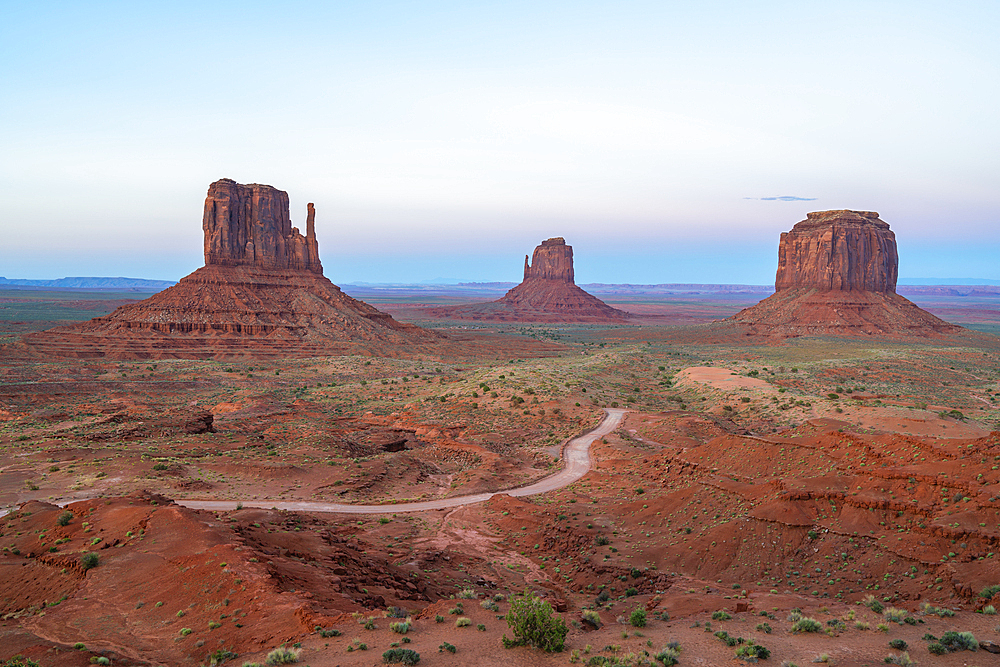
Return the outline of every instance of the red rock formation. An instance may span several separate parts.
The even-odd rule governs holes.
[[[898,259],[894,234],[887,223],[879,219],[878,213],[838,210],[808,213],[807,219],[796,224],[790,232],[782,233],[779,244],[779,261],[775,286],[777,291],[790,288],[805,287],[826,291],[834,290],[849,291],[894,292],[897,278]]]
[[[122,306],[109,315],[81,323],[26,335],[22,340],[29,351],[37,355],[63,357],[102,357],[111,359],[273,357],[368,353],[392,356],[403,346],[410,350],[440,338],[437,334],[394,320],[391,316],[347,295],[322,275],[315,232],[315,209],[309,203],[305,237],[290,225],[287,193],[265,185],[240,185],[227,178],[211,184],[205,203],[203,220],[206,265],[171,287],[139,303]]]
[[[543,241],[533,252],[530,265],[526,255],[523,282],[510,290],[500,299],[494,302],[453,307],[430,309],[432,315],[447,318],[492,321],[581,322],[619,322],[627,319],[630,314],[614,308],[584,291],[574,283],[573,251],[561,236]]]
[[[251,266],[267,269],[296,269],[322,274],[314,225],[315,210],[312,203],[308,204],[307,233],[304,238],[296,227],[290,225],[288,193],[264,184],[241,185],[230,179],[222,179],[210,185],[204,208],[203,223],[205,264],[224,266]]]
[[[782,233],[779,245],[779,261],[775,285],[776,293],[750,308],[745,309],[727,321],[738,325],[749,335],[788,337],[803,335],[891,335],[924,336],[957,331],[961,328],[943,321],[895,293],[898,270],[898,258],[894,234],[875,212],[835,210],[810,213],[789,232]]]

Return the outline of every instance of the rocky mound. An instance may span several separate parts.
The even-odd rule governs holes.
[[[930,314],[895,292],[898,269],[898,256],[894,234],[876,212],[835,210],[810,213],[789,232],[782,233],[779,244],[779,261],[775,283],[776,293],[756,305],[741,311],[727,321],[743,329],[746,334],[783,337],[806,335],[888,335],[921,336],[955,332],[961,329]]]
[[[536,247],[530,263],[526,254],[523,281],[497,301],[456,307],[436,308],[430,311],[434,316],[461,319],[493,321],[575,322],[621,322],[629,318],[629,314],[612,307],[578,287],[574,281],[573,256],[572,249],[561,236],[544,241]]]
[[[365,353],[393,356],[398,347],[432,341],[438,336],[412,325],[401,323],[365,303],[349,297],[322,275],[315,230],[315,208],[309,203],[305,237],[291,225],[287,193],[263,184],[241,185],[227,178],[210,185],[203,218],[205,265],[176,284],[144,301],[120,307],[109,315],[81,323],[27,335],[22,341],[32,353],[43,356],[124,359],[270,357]]]

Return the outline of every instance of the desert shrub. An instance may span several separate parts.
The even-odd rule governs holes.
[[[756,629],[757,631],[762,632],[766,634],[772,634],[772,627],[768,623],[764,622],[764,623],[757,624]]]
[[[169,468],[168,464],[161,462],[157,463],[153,465],[153,470],[160,471],[166,470]]]
[[[935,642],[928,645],[928,650],[931,654],[936,655],[942,655],[948,653],[948,648],[941,644],[936,642]]]
[[[220,648],[206,655],[206,661],[209,667],[216,667],[231,659],[238,657],[237,654],[226,648]]]
[[[28,658],[26,658],[20,655],[16,655],[1,663],[0,667],[40,667],[38,663]]]
[[[511,599],[511,606],[506,615],[506,621],[514,636],[512,640],[503,635],[503,645],[508,648],[521,645],[533,646],[547,652],[557,652],[563,650],[568,629],[562,619],[554,615],[551,605],[527,591],[524,595]]]
[[[811,662],[818,663],[829,663],[831,659],[830,655],[826,653],[821,653],[814,658]]]
[[[457,628],[466,627],[470,626],[472,623],[471,619],[467,617],[459,617],[456,621],[455,625]]]
[[[882,623],[880,623],[876,625],[876,631],[881,632],[889,632],[890,628],[888,624]]]
[[[110,659],[105,656],[95,656],[91,657],[90,661],[92,664],[103,665],[110,665],[111,663]]]
[[[386,651],[382,654],[383,661],[387,663],[401,663],[407,665],[414,665],[420,661],[420,657],[418,653],[411,649],[393,648]]]
[[[793,633],[806,632],[811,633],[820,632],[822,629],[822,625],[815,619],[807,617],[803,617],[794,623],[791,630]]]
[[[982,608],[982,613],[986,615],[996,615],[996,609],[994,605],[987,605]]]
[[[664,667],[672,667],[678,664],[680,655],[680,647],[675,641],[666,646],[658,653],[653,656],[654,660],[658,661],[664,665]]]
[[[403,635],[407,634],[412,624],[408,621],[402,621],[400,622],[391,623],[389,627],[391,631]]]
[[[590,625],[595,628],[601,627],[601,623],[599,614],[593,610],[583,610],[581,615],[584,622]]]
[[[917,663],[912,660],[907,652],[904,652],[898,655],[893,655],[887,656],[883,661],[888,664],[900,665],[906,667],[914,667]]]
[[[410,616],[409,612],[405,609],[395,606],[390,606],[386,611],[386,616],[392,618],[402,618],[404,619]]]
[[[735,656],[740,659],[749,662],[755,662],[759,660],[767,659],[770,655],[770,651],[764,647],[751,641],[737,648],[735,652]]]
[[[630,587],[626,589],[625,593],[626,597],[632,597],[638,595],[639,593],[638,589],[634,587]]]
[[[457,649],[454,645],[447,642],[443,642],[439,647],[439,652],[443,652],[446,651],[451,653],[455,653]]]
[[[182,628],[179,632],[182,636],[186,636],[192,633],[194,631],[190,628]]]
[[[605,535],[602,534],[595,537],[595,544],[598,546],[604,546],[609,544],[610,542],[609,538]]]
[[[464,599],[476,599],[478,596],[477,592],[474,589],[468,588],[466,589],[462,589],[456,596],[457,598]]]
[[[1000,593],[1000,584],[984,587],[980,593],[980,597],[985,599],[989,599],[998,593]]]
[[[90,552],[81,556],[80,561],[81,566],[85,571],[98,566],[99,562],[99,557],[96,553]]]
[[[265,660],[265,665],[270,666],[286,664],[290,664],[298,662],[299,650],[293,648],[291,649],[283,646],[270,651]]]
[[[486,631],[486,627],[485,624],[480,624],[477,624],[477,630],[485,632]]]
[[[499,611],[499,607],[496,602],[489,598],[481,601],[481,607],[494,612]]]
[[[889,621],[901,624],[908,614],[909,613],[905,610],[893,607],[884,608],[883,614],[884,618]]]
[[[943,634],[938,643],[946,648],[950,652],[955,652],[963,650],[977,651],[980,645],[971,632],[962,632],[948,631]]]
[[[719,610],[712,613],[712,620],[717,620],[722,621],[731,619],[731,617],[725,610]]]
[[[902,639],[897,638],[889,641],[889,646],[894,649],[901,650],[905,650],[908,646],[906,642]]]
[[[599,594],[596,596],[595,601],[598,604],[602,604],[610,599],[609,593],[605,590],[601,590]]]
[[[60,526],[67,526],[70,522],[74,516],[72,512],[68,511],[64,511],[58,515],[57,520],[57,524]]]
[[[744,643],[744,639],[730,636],[727,632],[723,631],[718,631],[713,634],[717,638],[728,646],[731,647],[739,645]]]
[[[320,636],[325,638],[341,636],[341,631],[335,628],[332,628],[328,630],[323,629],[319,629],[318,632]]]
[[[435,622],[440,623],[444,622],[445,618],[443,615],[436,615],[435,618]]]
[[[884,609],[884,605],[877,599],[872,595],[867,595],[863,601],[862,604],[877,614],[883,613]]]
[[[647,623],[647,613],[645,609],[640,607],[632,611],[629,617],[629,622],[632,627],[636,627],[638,628],[645,627]]]

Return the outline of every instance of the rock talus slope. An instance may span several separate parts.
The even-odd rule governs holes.
[[[397,322],[391,316],[347,295],[323,276],[315,232],[315,208],[309,203],[305,236],[291,226],[287,193],[266,185],[240,185],[227,178],[210,185],[203,215],[205,266],[182,279],[178,284],[143,301],[121,307],[105,317],[24,336],[23,343],[31,353],[42,356],[116,359],[268,357],[366,353],[394,356],[399,347],[435,341],[438,336],[413,325]]]
[[[781,235],[774,294],[756,305],[741,311],[727,321],[752,336],[793,337],[803,335],[864,335],[925,336],[956,332],[961,329],[928,313],[895,292],[898,270],[898,256],[894,234],[875,212],[840,210],[810,212],[806,219]]]

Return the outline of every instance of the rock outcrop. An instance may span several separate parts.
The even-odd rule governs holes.
[[[291,226],[288,194],[271,186],[258,184],[242,185],[230,179],[221,179],[210,185],[204,208],[203,222],[205,266],[250,266],[265,269],[293,269],[322,274],[315,231],[315,212],[313,203],[307,204],[306,236],[302,236],[297,228]]]
[[[433,316],[454,319],[488,321],[581,322],[621,322],[629,319],[629,314],[614,308],[578,287],[574,282],[573,251],[561,236],[544,241],[534,249],[530,262],[525,255],[524,280],[495,302],[429,309]]]
[[[364,302],[349,297],[322,275],[315,229],[315,208],[309,203],[305,237],[291,225],[287,193],[266,185],[240,185],[227,178],[210,185],[204,208],[203,224],[206,265],[167,289],[143,301],[120,307],[109,315],[84,322],[26,335],[22,340],[29,352],[39,356],[124,359],[180,358],[256,358],[366,353],[394,357],[402,348],[413,350],[440,339],[440,335],[398,321]]]
[[[894,234],[876,212],[838,210],[808,213],[807,219],[796,224],[791,231],[780,234],[778,265],[775,286],[777,290],[803,287],[826,291],[838,290],[845,291],[894,292],[898,273],[898,258]]]
[[[743,310],[728,320],[752,336],[789,337],[804,335],[855,335],[924,336],[955,332],[961,329],[928,313],[895,292],[898,270],[898,256],[894,234],[875,212],[835,210],[810,213],[790,231],[781,234],[774,294],[752,307]]]

